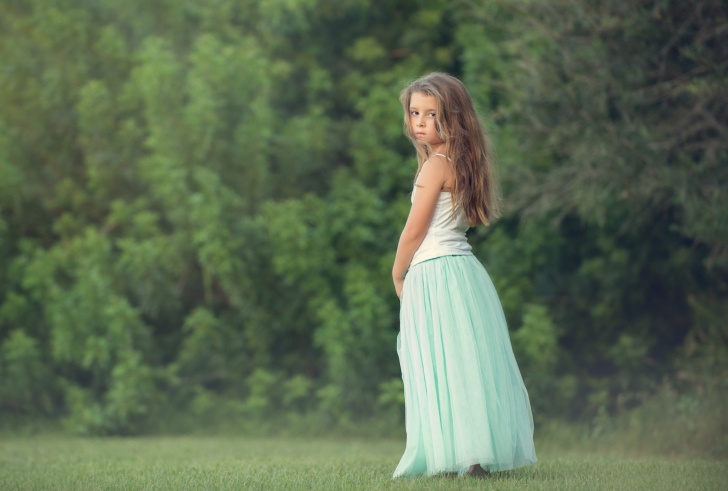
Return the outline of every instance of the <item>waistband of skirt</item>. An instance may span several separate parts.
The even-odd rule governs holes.
[[[455,257],[460,256],[474,256],[472,252],[464,252],[460,253],[442,254],[433,257],[429,257],[419,260],[415,263],[411,263],[408,271],[414,267],[440,259]]]

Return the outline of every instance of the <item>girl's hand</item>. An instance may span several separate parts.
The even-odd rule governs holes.
[[[401,295],[403,287],[404,281],[404,279],[394,279],[394,283],[395,289],[397,295],[400,299],[401,301]]]

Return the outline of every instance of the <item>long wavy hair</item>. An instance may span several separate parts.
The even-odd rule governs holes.
[[[500,217],[500,195],[492,146],[465,86],[456,78],[444,73],[434,72],[410,83],[401,91],[400,98],[404,111],[404,123],[405,133],[411,140],[417,152],[418,166],[415,183],[425,161],[435,153],[428,144],[419,142],[410,126],[409,109],[412,94],[418,92],[435,98],[437,102],[436,119],[436,129],[441,139],[445,144],[445,154],[454,170],[455,178],[451,196],[454,215],[456,211],[456,204],[460,204],[470,226],[476,226],[482,223],[488,225],[495,218]]]

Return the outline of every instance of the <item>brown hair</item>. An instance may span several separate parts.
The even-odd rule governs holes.
[[[471,227],[482,223],[489,224],[491,220],[500,216],[499,202],[500,198],[494,159],[490,142],[475,109],[465,86],[456,78],[444,73],[434,72],[412,82],[403,89],[400,95],[400,101],[404,109],[404,119],[405,133],[411,140],[417,152],[418,160],[418,167],[415,180],[426,160],[432,156],[433,150],[425,143],[420,143],[412,132],[409,122],[409,107],[412,94],[418,92],[434,97],[437,101],[436,126],[439,136],[445,143],[445,153],[454,169],[455,175],[452,197],[453,214],[455,211],[455,203],[461,203],[463,211]]]

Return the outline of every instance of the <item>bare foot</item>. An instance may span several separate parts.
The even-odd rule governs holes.
[[[462,476],[467,476],[481,478],[485,478],[490,476],[490,472],[482,468],[479,464],[471,465],[468,470]]]

